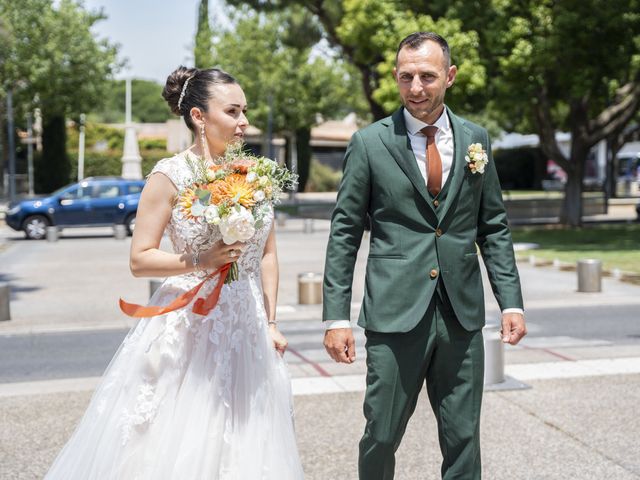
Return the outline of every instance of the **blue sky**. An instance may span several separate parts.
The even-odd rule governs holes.
[[[120,44],[120,58],[128,59],[128,66],[117,74],[118,78],[132,77],[155,80],[163,84],[170,72],[181,64],[193,66],[192,50],[196,27],[199,0],[84,0],[85,7],[90,10],[103,9],[108,18],[97,23],[94,27],[94,32],[101,38],[109,38],[111,42]],[[220,17],[220,7],[225,4],[223,0],[209,0],[210,15]]]

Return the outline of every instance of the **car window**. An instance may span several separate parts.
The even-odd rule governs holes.
[[[116,197],[120,195],[119,188],[118,184],[99,184],[94,187],[93,197],[98,198],[112,198]]]
[[[128,194],[136,194],[141,192],[143,188],[143,185],[137,184],[129,184],[128,187],[127,192],[128,190]]]
[[[85,182],[85,183],[76,186],[68,190],[68,191],[61,195],[61,198],[67,200],[75,200],[79,199],[88,198],[91,196],[92,185]]]

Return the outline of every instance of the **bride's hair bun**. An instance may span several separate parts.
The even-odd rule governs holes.
[[[182,93],[185,82],[191,79],[199,70],[195,68],[187,68],[181,65],[168,76],[162,95],[167,102],[172,112],[176,115],[181,116],[181,107],[184,102],[184,94],[183,97],[182,102],[180,102],[180,97]]]
[[[213,96],[212,86],[220,84],[237,84],[236,78],[217,68],[206,69],[190,68],[180,66],[168,76],[162,95],[167,102],[172,112],[178,116],[182,116],[187,126],[193,131],[194,127],[190,112],[192,108],[196,107],[206,113],[209,99]]]

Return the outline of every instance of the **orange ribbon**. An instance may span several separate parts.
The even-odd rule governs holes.
[[[153,306],[155,305],[144,306],[127,302],[122,299],[119,300],[120,309],[127,315],[132,317],[141,318],[150,317],[165,314],[183,307],[190,303],[205,283],[218,274],[221,274],[215,287],[206,298],[198,298],[193,306],[192,311],[197,314],[206,315],[215,307],[218,302],[222,288],[232,264],[230,263],[224,265],[214,272],[210,274],[201,282],[190,290],[181,295],[174,300],[167,306]]]

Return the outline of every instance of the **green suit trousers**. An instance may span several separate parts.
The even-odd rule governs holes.
[[[429,399],[437,421],[440,447],[443,458],[441,473],[444,480],[477,480],[481,478],[481,467],[479,429],[484,370],[484,348],[481,330],[467,331],[460,325],[446,297],[435,293],[425,315],[415,328],[406,333],[385,333],[366,331],[367,373],[367,385],[364,404],[364,414],[367,421],[364,435],[360,441],[359,480],[389,480],[394,478],[395,453],[400,444],[408,421],[414,411],[422,385],[426,383]]]

